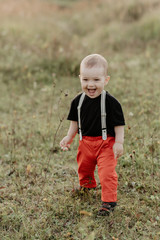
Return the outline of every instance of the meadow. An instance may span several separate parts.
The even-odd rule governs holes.
[[[31,0],[0,0],[0,240],[65,240],[144,240],[160,240],[160,116],[160,23],[160,2],[156,0],[123,0],[119,1],[113,0],[67,0]],[[124,154],[118,160],[117,171],[119,179],[118,194],[118,205],[114,213],[107,217],[97,217],[98,210],[101,205],[101,190],[97,172],[95,173],[98,185],[97,189],[84,196],[74,195],[72,190],[78,187],[78,181],[76,157],[78,142],[78,134],[75,138],[68,152],[63,152],[58,145],[67,132],[70,121],[66,120],[71,101],[75,95],[81,91],[79,79],[79,64],[83,57],[92,53],[100,53],[108,60],[110,81],[105,89],[119,100],[123,108],[126,122],[125,131]]]

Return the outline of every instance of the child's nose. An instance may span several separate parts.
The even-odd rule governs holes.
[[[94,86],[94,81],[89,81],[88,84],[88,86]]]

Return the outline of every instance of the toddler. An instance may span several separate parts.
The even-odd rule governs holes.
[[[78,172],[79,177],[80,189],[88,190],[96,187],[96,181],[94,175],[94,171],[97,164],[98,167],[98,171],[101,187],[101,195],[102,205],[97,215],[109,215],[110,211],[113,211],[115,206],[117,205],[117,174],[115,170],[117,163],[117,159],[123,154],[124,128],[125,122],[123,112],[120,104],[114,97],[104,90],[105,85],[109,83],[110,78],[107,74],[108,65],[106,59],[102,56],[98,54],[92,54],[85,57],[80,64],[80,73],[79,77],[83,93],[80,94],[73,99],[71,105],[68,117],[67,119],[71,121],[67,135],[61,140],[60,145],[63,150],[67,150],[78,132],[80,137],[79,141],[79,145],[77,154]]]

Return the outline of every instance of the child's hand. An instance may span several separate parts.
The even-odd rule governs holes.
[[[72,140],[69,136],[65,136],[60,143],[60,146],[63,151],[68,150],[70,148],[70,144],[72,141]]]
[[[119,158],[122,154],[123,156],[123,144],[115,142],[115,144],[113,146],[113,150],[115,158]]]

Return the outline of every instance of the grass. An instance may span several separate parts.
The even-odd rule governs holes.
[[[33,0],[32,5],[27,1],[6,1],[0,0],[0,7],[0,81],[1,85],[0,104],[1,117],[0,126],[0,240],[33,239],[47,240],[56,239],[84,239],[88,240],[99,239],[133,239],[158,240],[160,236],[159,191],[160,124],[159,93],[159,65],[160,61],[159,46],[159,2],[143,0],[140,5],[137,1],[128,1],[124,0],[116,4],[110,1],[83,1],[51,1]],[[125,134],[124,154],[118,161],[117,172],[119,177],[118,196],[118,206],[113,214],[106,218],[97,218],[97,212],[100,205],[101,191],[97,173],[96,177],[98,185],[97,190],[84,197],[72,196],[72,189],[78,186],[76,155],[78,140],[77,135],[69,152],[62,152],[59,147],[59,142],[66,133],[69,123],[66,119],[68,113],[71,100],[81,90],[78,77],[79,69],[79,64],[82,58],[92,52],[97,52],[108,58],[110,82],[106,89],[120,101],[123,107],[126,121]]]

